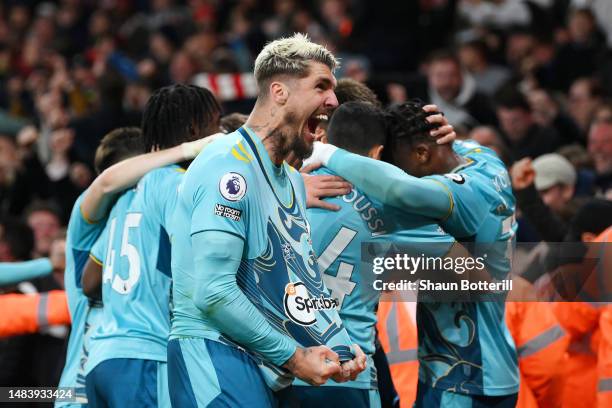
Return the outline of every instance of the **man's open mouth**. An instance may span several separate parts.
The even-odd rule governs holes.
[[[317,127],[320,123],[325,121],[325,122],[329,120],[329,118],[327,114],[319,113],[320,114],[315,114],[310,117],[307,122],[307,127],[309,132],[314,135],[315,132]]]

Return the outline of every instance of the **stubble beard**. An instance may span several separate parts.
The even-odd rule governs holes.
[[[266,139],[269,138],[273,143],[275,155],[284,159],[292,152],[298,159],[302,160],[310,156],[313,150],[313,145],[306,142],[297,128],[298,121],[295,114],[291,112],[287,112],[284,117],[283,124],[272,130],[270,132]]]

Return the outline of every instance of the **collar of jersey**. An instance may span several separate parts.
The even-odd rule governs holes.
[[[474,165],[477,163],[474,159],[463,156],[462,156],[467,162],[459,165],[450,171],[450,173],[456,173],[464,169]]]
[[[295,190],[290,178],[288,177],[284,162],[280,167],[283,176],[287,178],[291,188],[290,201],[288,205],[282,201],[273,184],[270,177],[269,172],[275,172],[278,167],[274,165],[270,159],[268,154],[259,137],[249,128],[246,125],[238,129],[239,132],[243,137],[253,152],[258,163],[267,181],[274,193],[276,200],[281,206],[290,210],[293,210],[296,201],[295,198]]]

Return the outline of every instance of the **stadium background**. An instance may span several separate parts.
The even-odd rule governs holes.
[[[71,0],[48,2],[4,0],[0,6],[0,250],[0,261],[15,261],[48,256],[53,240],[61,236],[74,200],[93,180],[93,154],[102,135],[119,126],[138,125],[145,104],[153,89],[172,83],[193,83],[213,89],[227,112],[249,113],[256,91],[251,73],[254,57],[268,40],[296,32],[305,32],[315,41],[325,44],[343,61],[337,77],[349,77],[371,86],[385,106],[415,97],[439,104],[461,137],[472,137],[500,152],[509,167],[520,159],[558,152],[562,156],[549,156],[535,163],[536,173],[547,182],[540,192],[546,209],[537,198],[536,185],[514,186],[520,212],[519,242],[563,241],[573,222],[590,223],[610,207],[592,206],[588,217],[572,218],[591,197],[612,198],[612,30],[612,3],[608,0],[376,0],[267,0],[193,0],[189,1]],[[54,328],[37,335],[0,339],[0,385],[55,385],[63,367],[67,328]],[[61,276],[36,279],[26,288],[6,287],[0,291],[46,291],[61,287]],[[520,178],[527,166],[524,162],[512,174]]]

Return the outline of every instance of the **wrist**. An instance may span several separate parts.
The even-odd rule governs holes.
[[[292,373],[295,373],[299,364],[299,363],[303,357],[304,353],[304,349],[300,347],[296,347],[294,352],[292,355],[282,366],[288,370]]]

